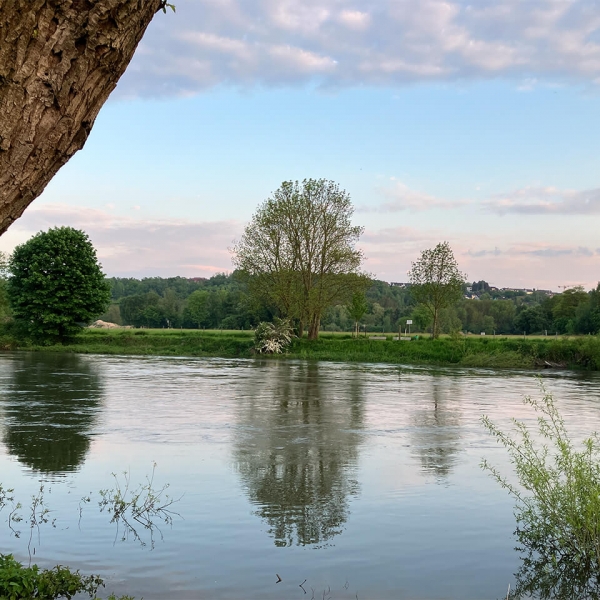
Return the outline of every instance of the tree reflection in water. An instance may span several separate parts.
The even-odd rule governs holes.
[[[564,558],[558,561],[552,560],[547,549],[540,548],[536,549],[523,549],[522,566],[516,574],[516,587],[514,593],[510,595],[511,600],[535,598],[541,600],[600,600],[600,567],[596,564],[581,565]]]
[[[342,531],[349,515],[349,498],[358,494],[359,486],[354,477],[361,429],[363,425],[363,395],[360,371],[343,370],[339,379],[328,379],[320,372],[318,364],[287,364],[271,362],[260,366],[271,381],[261,389],[254,387],[248,397],[240,400],[238,422],[243,432],[236,441],[235,455],[237,468],[251,502],[258,507],[256,514],[266,521],[277,546],[302,545],[322,545]],[[267,397],[265,390],[274,390]],[[331,375],[331,366],[326,370]]]
[[[33,470],[50,474],[58,474],[76,470],[83,462],[90,446],[90,436],[99,411],[103,391],[101,381],[93,363],[85,357],[65,353],[49,354],[22,354],[12,359],[12,372],[8,379],[9,383],[3,399],[4,419],[3,441],[9,453]]]
[[[461,448],[460,419],[459,404],[453,400],[460,397],[459,390],[454,389],[453,381],[448,376],[442,377],[432,376],[423,380],[421,384],[424,388],[420,397],[415,400],[415,410],[412,416],[413,448],[421,463],[423,471],[432,474],[441,479],[448,477],[457,460],[457,455]]]

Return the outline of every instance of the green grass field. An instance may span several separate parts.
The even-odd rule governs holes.
[[[274,359],[297,358],[302,359],[353,362],[375,362],[399,364],[422,364],[501,368],[532,368],[548,366],[595,370],[600,370],[600,338],[589,336],[573,337],[529,336],[525,339],[521,336],[466,336],[458,338],[444,337],[434,340],[420,334],[409,341],[393,341],[393,334],[386,334],[386,340],[370,340],[374,333],[354,340],[349,333],[330,333],[324,332],[316,342],[303,339],[294,340],[287,353]],[[146,329],[124,329],[114,330],[86,329],[73,341],[65,345],[42,346],[20,342],[7,336],[0,337],[0,348],[17,350],[50,351],[126,355],[194,356],[202,357],[253,358],[253,331]]]

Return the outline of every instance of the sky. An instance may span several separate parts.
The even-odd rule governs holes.
[[[175,0],[177,13],[157,14],[114,94],[102,109],[84,149],[75,155],[27,210],[0,239],[0,249],[8,251],[38,231],[66,224],[88,232],[107,276],[168,276],[205,277],[232,270],[230,249],[257,208],[285,180],[324,178],[336,181],[353,199],[355,223],[366,228],[359,244],[366,257],[364,269],[383,281],[406,281],[408,268],[423,250],[447,240],[469,281],[484,279],[494,286],[560,290],[560,286],[596,287],[600,277],[600,3],[594,0],[479,0],[473,3],[453,0]]]

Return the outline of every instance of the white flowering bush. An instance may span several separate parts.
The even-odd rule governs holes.
[[[283,319],[275,318],[273,323],[267,322],[262,322],[255,328],[255,349],[258,353],[267,354],[280,354],[290,344],[293,337],[294,337],[292,325],[288,319]]]

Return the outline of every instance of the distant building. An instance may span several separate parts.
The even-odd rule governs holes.
[[[404,289],[408,288],[412,285],[410,283],[396,282],[392,282],[391,281],[390,286],[394,287],[398,287]]]

